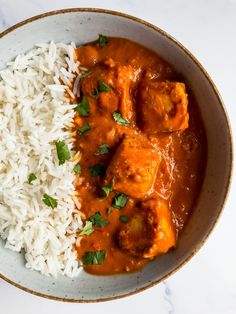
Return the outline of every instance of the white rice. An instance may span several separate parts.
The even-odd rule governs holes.
[[[82,226],[80,214],[76,211],[73,199],[75,193],[73,183],[74,177],[73,170],[76,160],[68,161],[59,166],[55,142],[62,139],[67,144],[72,152],[73,140],[71,134],[65,127],[72,124],[74,113],[73,107],[64,95],[66,88],[79,73],[79,64],[74,61],[74,44],[68,45],[61,43],[56,44],[52,42],[48,44],[40,44],[26,54],[18,55],[13,62],[8,63],[7,68],[0,72],[0,234],[5,243],[6,248],[25,254],[27,268],[39,271],[43,274],[56,276],[60,274],[72,277],[77,276],[80,266],[72,246],[76,242],[75,231]],[[42,199],[45,192],[59,202],[57,208],[53,209],[45,205]],[[29,185],[28,181],[29,173],[34,173],[38,178]]]

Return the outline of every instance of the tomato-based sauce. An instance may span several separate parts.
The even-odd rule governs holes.
[[[81,64],[86,70],[79,83],[80,95],[78,102],[81,109],[77,111],[75,118],[75,127],[77,132],[76,147],[81,153],[80,165],[81,171],[76,180],[76,187],[81,205],[81,211],[84,215],[84,222],[89,221],[93,221],[93,230],[90,235],[82,234],[80,244],[76,248],[79,259],[83,260],[87,252],[103,252],[106,256],[97,262],[85,261],[84,267],[87,272],[102,275],[136,271],[142,268],[146,262],[174,247],[179,233],[185,224],[200,190],[205,169],[206,153],[206,141],[204,127],[194,98],[189,89],[185,87],[183,78],[177,74],[171,66],[152,51],[130,40],[119,38],[109,38],[104,45],[95,42],[76,49],[76,55]],[[104,223],[100,227],[90,218],[98,212]],[[121,205],[120,195],[126,197],[126,201]],[[103,192],[102,187],[108,187],[108,193]],[[135,234],[128,228],[136,228]],[[117,195],[118,201],[114,200]]]

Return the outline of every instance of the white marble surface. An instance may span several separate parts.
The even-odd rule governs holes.
[[[233,182],[226,206],[220,221],[207,242],[197,255],[182,269],[163,283],[144,292],[134,296],[116,301],[98,304],[70,304],[51,301],[26,294],[0,279],[0,314],[22,313],[29,314],[54,313],[61,314],[73,312],[79,312],[89,314],[132,312],[138,314],[148,310],[154,313],[183,314],[236,314],[236,247],[235,243],[236,235],[236,212],[235,208],[236,200],[235,192],[236,188],[236,182]],[[234,136],[236,132],[236,95],[235,91],[236,51],[235,31],[236,27],[236,0],[144,0],[28,0],[0,0],[0,31],[24,19],[43,12],[57,9],[73,7],[98,7],[116,10],[135,15],[159,26],[168,32],[189,48],[205,67],[212,77],[220,91],[230,117]]]

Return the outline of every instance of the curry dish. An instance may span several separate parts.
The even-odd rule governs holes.
[[[178,236],[188,217],[200,190],[205,169],[206,153],[206,140],[202,121],[193,96],[185,84],[183,78],[166,62],[155,53],[137,43],[121,38],[110,38],[100,35],[99,40],[76,49],[76,56],[85,71],[81,76],[79,83],[80,96],[74,121],[76,130],[76,149],[81,151],[81,158],[77,168],[78,176],[76,183],[76,189],[80,199],[85,227],[79,234],[81,244],[75,247],[87,273],[106,275],[140,270],[148,262],[160,254],[165,253],[176,246]]]

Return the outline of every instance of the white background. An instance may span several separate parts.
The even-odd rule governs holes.
[[[132,312],[136,314],[148,312],[163,314],[236,314],[236,207],[236,185],[233,181],[230,194],[222,216],[217,226],[207,242],[197,255],[182,269],[163,283],[135,296],[115,301],[96,304],[70,304],[47,300],[31,295],[19,290],[0,279],[0,314],[22,313],[26,314],[69,313],[109,313],[116,314]],[[236,134],[236,38],[235,34],[236,26],[236,0],[118,0],[81,0],[0,0],[0,31],[22,20],[37,14],[52,10],[73,7],[97,7],[111,9],[131,14],[146,20],[160,27],[172,35],[187,47],[199,60],[207,70],[215,82],[222,96],[230,118],[234,134]]]

